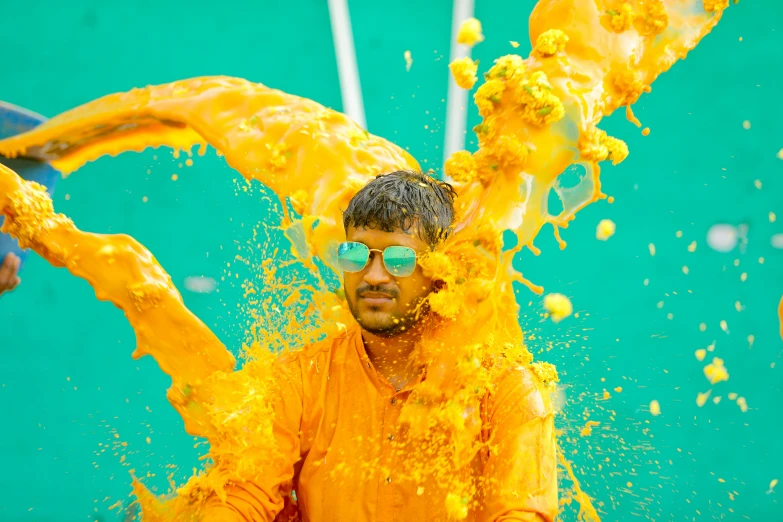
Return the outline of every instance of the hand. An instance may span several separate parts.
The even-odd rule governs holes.
[[[15,289],[22,280],[17,276],[20,265],[20,261],[19,257],[12,253],[8,253],[0,266],[0,295],[8,291],[11,291]]]

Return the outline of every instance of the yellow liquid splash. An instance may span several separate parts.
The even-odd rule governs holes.
[[[456,233],[436,252],[422,260],[425,271],[447,282],[446,290],[430,296],[430,307],[442,320],[424,339],[413,356],[427,367],[427,378],[416,387],[401,416],[420,454],[409,457],[408,476],[435,475],[457,499],[474,499],[484,486],[478,478],[460,472],[479,451],[479,402],[507,366],[533,363],[525,346],[512,284],[520,281],[539,293],[542,289],[526,281],[510,264],[515,253],[532,242],[544,224],[552,224],[557,236],[581,208],[601,198],[599,160],[623,161],[628,148],[596,128],[602,117],[625,105],[632,121],[630,107],[658,76],[687,54],[717,23],[728,0],[539,0],[529,20],[534,51],[528,59],[513,55],[498,59],[474,97],[484,121],[476,129],[481,148],[475,153],[459,152],[447,160],[446,169],[458,192]],[[336,244],[344,238],[340,214],[354,194],[375,175],[401,169],[419,169],[418,163],[398,146],[366,132],[345,116],[307,100],[237,78],[204,77],[110,95],[53,118],[29,133],[0,141],[0,153],[7,156],[26,155],[46,159],[66,175],[99,156],[166,145],[177,150],[213,145],[244,178],[259,180],[294,210],[282,224],[297,256],[317,277],[312,288],[320,329],[297,333],[300,340],[335,332],[353,320],[342,298],[327,290],[313,261],[317,257],[336,272]],[[145,520],[196,520],[207,498],[221,494],[229,480],[251,480],[276,456],[271,427],[274,383],[269,367],[275,356],[258,344],[246,348],[250,360],[236,373],[234,358],[202,322],[187,310],[169,277],[147,250],[129,236],[88,234],[77,230],[69,219],[54,212],[46,192],[0,165],[0,208],[7,217],[4,229],[56,266],[63,266],[92,285],[99,299],[110,301],[123,310],[137,335],[136,357],[151,354],[173,381],[167,397],[184,419],[188,433],[208,438],[212,465],[167,499],[159,499],[134,482]],[[576,488],[570,498],[580,503],[580,518],[598,520],[597,513],[562,454],[561,459]],[[558,378],[553,366],[539,363],[530,366],[545,386],[552,387]],[[511,229],[518,238],[517,247],[502,253],[502,232]],[[559,176],[578,165],[583,171],[578,183],[561,183]],[[546,203],[554,190],[563,204],[562,213],[550,214]]]

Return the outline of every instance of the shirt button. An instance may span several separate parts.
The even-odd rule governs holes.
[[[386,482],[390,484],[392,481],[391,477],[387,477],[386,480]]]
[[[389,434],[388,439],[389,441],[393,441],[394,439],[394,434]]]
[[[392,404],[390,405],[395,405],[396,403],[396,398],[392,398],[390,402]]]

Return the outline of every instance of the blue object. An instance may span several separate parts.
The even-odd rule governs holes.
[[[23,179],[37,182],[46,187],[49,194],[53,195],[56,184],[60,177],[60,173],[46,162],[28,158],[21,158],[9,159],[0,155],[0,163],[10,168],[19,174]],[[30,130],[44,122],[46,118],[34,112],[0,101],[0,139],[4,139]],[[20,270],[24,265],[28,252],[20,248],[16,240],[5,234],[0,233],[0,263],[10,251],[14,253],[21,259]],[[0,215],[0,226],[5,219]]]

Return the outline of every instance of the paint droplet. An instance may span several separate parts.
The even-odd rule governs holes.
[[[748,276],[746,272],[743,272],[740,277],[741,281],[744,282],[746,281]]]
[[[596,238],[599,240],[606,241],[615,234],[616,229],[616,225],[612,220],[608,219],[603,219],[598,223],[596,230]]]
[[[770,223],[774,223],[776,220],[776,216],[774,212],[769,212],[769,221]]]
[[[695,252],[695,251],[697,247],[697,243],[698,242],[694,241],[690,243],[687,248],[690,253]]]
[[[413,61],[412,57],[411,52],[410,50],[406,50],[404,53],[404,57],[406,64],[406,71],[410,71]]]
[[[683,272],[686,276],[689,272],[689,268],[687,266],[683,266],[682,269]]]
[[[697,396],[696,401],[697,406],[701,407],[705,404],[711,393],[711,390],[709,390],[705,393],[698,392]]]
[[[736,401],[738,405],[743,413],[748,411],[748,408],[747,403],[744,397],[738,397]]]
[[[758,180],[758,179],[754,181],[754,185],[757,189],[761,189],[762,188],[762,184],[761,180]]]
[[[514,48],[518,48],[520,44],[516,41],[510,41],[511,46]]]
[[[649,408],[651,415],[656,416],[660,415],[661,411],[659,402],[656,400],[652,400],[650,403]]]
[[[704,349],[698,349],[695,351],[695,355],[698,361],[703,361],[706,355],[706,350]]]
[[[70,194],[66,194],[65,196],[65,200],[70,200]]]
[[[178,176],[177,174],[173,174],[171,177],[172,182],[173,181],[177,181],[178,180]]]
[[[562,294],[554,293],[552,294],[548,294],[544,299],[544,307],[550,315],[552,319],[552,321],[556,323],[571,315],[573,311],[572,304],[568,298]]]
[[[649,252],[651,256],[655,256],[656,252],[655,244],[651,243],[648,246]]]
[[[751,127],[751,122],[748,120],[744,120],[746,121],[743,121],[742,125],[745,130],[749,130]]]
[[[146,196],[145,195],[142,199],[142,200],[144,203],[148,202],[148,197]]]
[[[469,18],[462,22],[458,31],[457,39],[457,43],[472,46],[484,40],[481,23],[480,21],[474,18]]]
[[[726,381],[729,379],[729,375],[724,365],[724,361],[720,358],[714,357],[711,363],[704,367],[703,371],[705,376],[712,385],[722,381]]]
[[[644,136],[649,136],[650,132],[650,128],[648,127],[647,127],[643,129],[641,133]]]
[[[193,163],[192,159],[188,158],[185,162],[185,165],[189,167],[193,165]]]
[[[595,426],[599,426],[600,424],[599,422],[595,421],[587,421],[586,425],[583,428],[580,433],[580,436],[585,437],[590,436],[592,433],[592,428]]]

